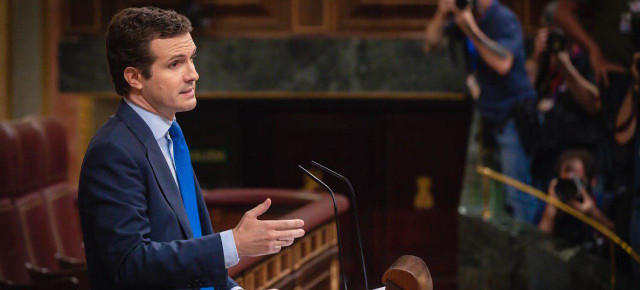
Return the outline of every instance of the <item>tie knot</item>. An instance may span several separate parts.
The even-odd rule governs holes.
[[[181,129],[177,122],[175,121],[173,121],[171,126],[169,129],[169,133],[172,138],[183,138],[183,134]]]

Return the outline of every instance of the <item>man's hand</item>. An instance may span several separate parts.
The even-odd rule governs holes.
[[[592,216],[593,213],[596,208],[596,205],[594,200],[593,199],[587,192],[584,188],[581,188],[579,193],[582,198],[582,201],[575,200],[571,200],[567,203],[571,206],[582,213],[588,216]]]
[[[548,50],[547,49],[548,43],[547,45],[549,30],[548,28],[541,28],[537,30],[536,36],[534,42],[534,46],[533,57],[537,62],[544,51]]]
[[[456,24],[465,34],[470,35],[470,30],[472,25],[476,25],[475,19],[472,12],[470,7],[465,8],[467,9],[462,10],[458,9],[454,4],[453,8],[454,18]]]
[[[439,0],[438,3],[437,13],[447,14],[453,12],[454,6],[455,8],[455,0]]]
[[[263,203],[246,212],[241,220],[236,227],[232,230],[237,250],[239,256],[258,256],[276,253],[280,251],[282,247],[288,246],[292,244],[294,239],[304,236],[304,231],[301,227],[304,225],[304,221],[299,219],[291,220],[258,220],[257,218],[268,210],[271,204],[271,201],[268,197]]]
[[[591,65],[596,76],[596,79],[599,84],[603,84],[607,87],[609,86],[608,73],[611,72],[616,72],[623,73],[627,71],[623,66],[616,64],[610,62],[605,59],[599,47],[593,47],[589,52],[589,56]]]
[[[634,82],[634,86],[636,86],[637,87],[640,83],[640,73],[637,68],[638,68],[638,64],[640,61],[640,52],[635,52],[632,57],[633,61],[631,67],[631,71]]]
[[[559,200],[559,199],[555,190],[558,180],[557,178],[554,178],[550,183],[548,187],[548,193],[549,197]],[[548,206],[550,213],[554,218],[557,212],[557,208],[554,206]]]

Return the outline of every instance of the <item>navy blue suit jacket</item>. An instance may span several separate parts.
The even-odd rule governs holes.
[[[87,150],[81,169],[79,188],[79,203],[90,281],[93,289],[190,288],[213,286],[217,290],[225,290],[237,285],[227,274],[220,235],[213,230],[197,179],[195,180],[198,205],[203,237],[193,238],[179,189],[175,182],[165,159],[150,129],[139,115],[123,101],[116,114],[96,133]]]

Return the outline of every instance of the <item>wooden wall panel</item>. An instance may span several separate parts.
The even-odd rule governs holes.
[[[316,34],[340,36],[422,37],[422,32],[428,20],[437,9],[437,0],[195,0],[198,12],[189,14],[194,21],[195,33],[215,37],[285,37],[303,34]],[[175,10],[182,13],[194,10],[185,6],[188,1],[176,0],[116,0],[112,1],[92,0],[63,0],[64,26],[65,35],[86,34],[98,34],[104,32],[113,14],[126,7],[153,6]],[[533,33],[537,27],[540,14],[549,0],[503,0],[519,17],[527,34]]]
[[[110,1],[92,0],[88,1],[82,0],[63,0],[63,9],[65,17],[64,33],[68,35],[81,34],[96,34],[105,32],[112,15],[127,7],[134,7],[153,6],[165,9],[171,9],[187,15],[192,21],[196,28],[194,32],[212,36],[234,36],[273,35],[280,34],[291,31],[291,0],[195,0],[195,6],[185,6],[186,1],[176,0],[120,0]],[[197,12],[190,12],[195,7]]]
[[[437,0],[416,1],[412,0],[344,0],[339,2],[338,23],[337,27],[338,31],[346,32],[350,31],[357,32],[362,32],[371,34],[390,33],[397,33],[401,34],[409,32],[420,32],[423,30],[428,18],[434,13],[437,7]]]
[[[78,33],[96,34],[101,32],[103,27],[101,14],[102,10],[101,0],[67,0],[62,2],[63,25],[65,32],[73,34]]]

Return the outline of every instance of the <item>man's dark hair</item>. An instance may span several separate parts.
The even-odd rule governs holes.
[[[165,10],[153,7],[144,7],[140,8],[127,8],[114,15],[107,30],[106,42],[107,60],[112,81],[118,94],[124,96],[129,93],[130,87],[124,77],[124,70],[128,67],[134,67],[142,70],[142,76],[148,79],[151,75],[151,65],[156,60],[150,49],[150,42],[155,39],[162,39],[175,37],[192,31],[191,23],[186,17],[171,10]]]
[[[594,159],[591,153],[584,149],[570,149],[565,151],[559,156],[557,165],[557,169],[558,175],[562,169],[562,165],[570,161],[577,160],[581,161],[584,167],[586,179],[590,182],[596,175],[596,169]]]

